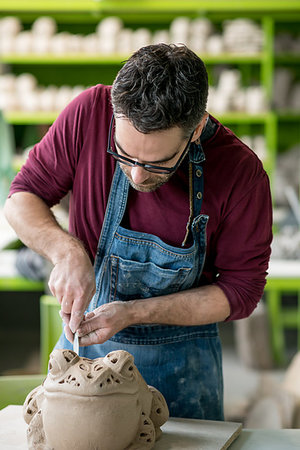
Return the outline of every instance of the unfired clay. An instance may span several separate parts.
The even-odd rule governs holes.
[[[43,450],[139,450],[152,449],[161,433],[160,426],[165,423],[169,415],[168,407],[162,394],[155,388],[147,385],[135,365],[133,356],[127,352],[122,350],[111,352],[103,358],[98,358],[94,360],[80,357],[74,352],[69,350],[54,350],[50,356],[49,367],[49,372],[43,384],[34,389],[26,398],[23,411],[24,419],[29,425],[27,432],[28,449]]]

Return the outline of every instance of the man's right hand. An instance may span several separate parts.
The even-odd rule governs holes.
[[[48,284],[51,292],[58,300],[61,305],[61,315],[64,321],[69,327],[74,334],[83,318],[86,309],[96,290],[94,270],[89,257],[79,242],[78,245],[68,251],[64,257],[56,262],[50,276]]]

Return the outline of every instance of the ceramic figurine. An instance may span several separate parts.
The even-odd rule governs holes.
[[[24,419],[29,425],[27,432],[28,448],[37,450],[141,450],[152,449],[161,433],[160,426],[165,423],[169,415],[168,408],[164,398],[160,392],[146,383],[134,364],[133,356],[127,352],[122,350],[111,352],[103,358],[93,360],[81,357],[71,350],[54,350],[50,356],[49,367],[49,372],[43,384],[34,389],[26,398],[23,409]]]

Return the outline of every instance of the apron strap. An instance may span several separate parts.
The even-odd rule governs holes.
[[[206,141],[212,137],[215,133],[217,126],[208,115],[208,119],[204,129],[201,134],[199,142],[192,142],[189,154],[189,196],[190,212],[188,221],[186,227],[186,233],[183,241],[181,245],[185,247],[190,231],[193,220],[200,215],[202,204],[204,191],[204,187],[203,164],[205,160],[205,156],[202,145]]]

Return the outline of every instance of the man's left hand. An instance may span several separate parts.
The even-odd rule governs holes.
[[[132,324],[132,320],[130,310],[130,302],[114,301],[115,302],[104,304],[102,305],[91,312],[86,314],[77,331],[79,337],[80,346],[88,346],[94,344],[102,344],[118,332],[123,329]],[[73,334],[68,326],[66,326],[65,331],[66,337],[71,343],[73,340]]]

